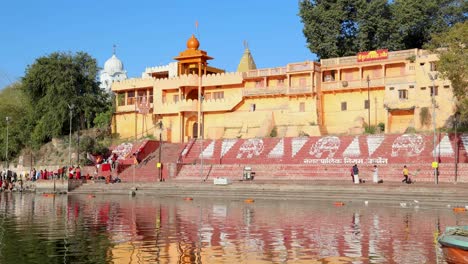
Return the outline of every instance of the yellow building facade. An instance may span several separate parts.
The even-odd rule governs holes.
[[[113,132],[129,139],[152,135],[158,138],[161,132],[163,140],[171,142],[186,142],[191,139],[201,137],[209,139],[232,138],[317,136],[328,134],[361,134],[367,125],[376,126],[381,123],[385,128],[385,133],[401,133],[410,129],[431,131],[435,122],[436,127],[446,126],[454,111],[455,103],[450,82],[440,78],[435,67],[436,55],[418,49],[390,52],[384,51],[364,53],[355,56],[327,59],[318,62],[306,61],[275,68],[257,69],[252,55],[247,47],[240,61],[237,72],[227,72],[207,65],[211,59],[205,51],[199,49],[199,41],[193,36],[187,41],[187,49],[175,57],[177,65],[171,69],[162,67],[146,70],[142,77],[114,83],[112,87],[116,100],[116,111],[113,117]]]

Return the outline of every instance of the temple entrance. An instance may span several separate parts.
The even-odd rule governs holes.
[[[198,136],[198,122],[194,122],[196,123],[193,123],[192,128],[192,132],[193,138],[197,138]]]

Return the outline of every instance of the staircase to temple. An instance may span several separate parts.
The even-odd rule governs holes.
[[[177,163],[180,154],[185,145],[186,144],[164,143],[163,142],[161,150],[161,159],[159,159],[159,148],[150,153],[146,158],[138,163],[133,170],[133,165],[131,165],[119,174],[119,178],[123,181],[127,182],[131,182],[135,179],[135,182],[152,182],[159,181],[159,169],[157,168],[157,164],[160,160],[163,165],[162,178],[168,178],[169,170],[169,164],[173,164]],[[135,177],[133,177],[134,173],[135,168]]]
[[[177,180],[187,180],[191,181],[204,180],[211,181],[216,178],[227,178],[233,181],[238,181],[243,179],[243,171],[246,166],[250,167],[255,174],[254,181],[268,181],[279,182],[295,180],[300,181],[332,180],[339,181],[352,181],[350,170],[351,166],[337,165],[331,165],[325,166],[321,165],[301,164],[224,164],[204,165],[202,170],[200,164],[183,166],[176,179]],[[412,164],[408,166],[410,173],[410,178],[416,182],[434,182],[434,170],[426,163],[422,164]],[[404,164],[388,164],[379,166],[379,178],[386,182],[399,182],[403,179],[402,170]],[[438,177],[438,182],[455,182],[454,164],[441,164]],[[372,183],[373,165],[363,164],[358,166],[360,178],[369,183]],[[468,182],[468,164],[459,164],[457,182]]]
[[[407,165],[410,171],[410,175],[414,180],[422,182],[434,182],[434,171],[432,167],[434,147],[433,135],[405,134],[396,135],[375,135],[284,138],[270,138],[236,139],[208,141],[201,146],[197,142],[190,148],[184,161],[190,163],[182,166],[176,180],[193,180],[212,179],[218,177],[224,177],[234,180],[241,180],[244,167],[248,166],[252,168],[255,173],[255,179],[272,181],[291,180],[328,180],[351,181],[350,168],[356,163],[360,169],[360,177],[368,181],[372,180],[373,165],[377,165],[379,169],[379,177],[385,181],[399,181],[403,179],[402,172],[403,166]],[[439,163],[438,178],[440,182],[455,182],[455,141],[453,135],[445,134],[439,134],[436,141],[436,159]],[[463,134],[460,141],[457,181],[462,182],[468,182],[468,155],[466,148],[468,141],[468,134]],[[199,159],[202,149],[206,158],[203,168]]]

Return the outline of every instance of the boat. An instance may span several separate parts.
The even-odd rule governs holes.
[[[447,227],[442,235],[438,239],[439,244],[441,245],[446,262],[451,264],[468,263],[468,226],[456,226],[452,227]]]

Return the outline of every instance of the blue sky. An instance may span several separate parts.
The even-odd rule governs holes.
[[[284,66],[286,63],[317,59],[308,49],[302,30],[302,24],[298,15],[298,1],[244,0],[231,1],[185,0],[110,1],[104,0],[87,0],[73,1],[69,0],[33,1],[17,0],[3,2],[0,9],[1,38],[0,45],[0,89],[22,77],[27,66],[33,63],[36,58],[58,51],[73,52],[84,51],[96,58],[100,68],[112,54],[112,44],[117,45],[117,55],[123,62],[129,77],[139,77],[146,67],[156,66],[166,64],[186,48],[186,42],[192,34],[196,33],[195,22],[198,21],[198,37],[200,41],[200,49],[207,51],[209,55],[215,58],[210,65],[229,71],[235,71],[243,52],[243,41],[247,40],[258,68]]]

